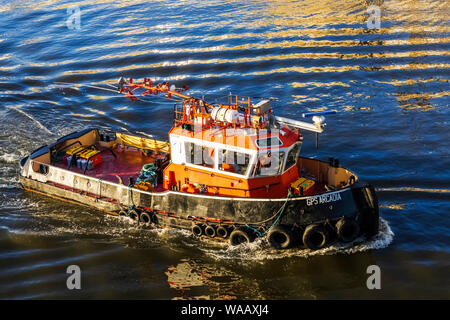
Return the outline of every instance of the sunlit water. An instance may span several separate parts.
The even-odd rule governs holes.
[[[65,298],[234,299],[413,298],[449,298],[450,241],[449,80],[449,1],[153,1],[78,1],[80,19],[78,25],[72,2],[54,1],[0,1],[0,298]],[[381,232],[372,240],[358,239],[354,246],[338,244],[317,252],[299,249],[275,252],[262,240],[238,247],[194,238],[187,231],[146,229],[122,218],[107,216],[97,211],[26,193],[18,186],[19,160],[36,148],[72,131],[94,126],[153,135],[164,140],[172,123],[172,103],[159,99],[131,102],[118,95],[112,87],[121,75],[136,78],[150,77],[192,87],[189,93],[213,101],[230,93],[273,98],[277,115],[298,118],[304,111],[337,110],[338,114],[327,117],[327,130],[321,135],[319,151],[315,150],[313,136],[306,134],[303,155],[320,158],[337,157],[342,165],[358,173],[360,177],[376,186],[380,203]],[[82,291],[69,291],[66,287],[66,267],[73,263],[82,269]],[[382,273],[382,290],[368,290],[366,268],[374,264],[379,265]],[[372,3],[381,7],[381,30],[369,30],[367,8]]]

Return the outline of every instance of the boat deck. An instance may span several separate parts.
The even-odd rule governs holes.
[[[113,151],[116,157],[113,154],[108,148],[98,147],[101,152],[102,162],[91,170],[86,170],[85,174],[83,169],[81,169],[73,165],[69,168],[70,171],[88,176],[94,178],[121,184],[128,185],[131,177],[135,183],[139,176],[142,168],[145,164],[152,163],[158,158],[164,158],[164,154],[160,155],[145,155],[142,151],[129,148],[115,148]],[[52,164],[55,166],[64,169],[68,169],[68,166],[60,162]],[[162,183],[154,191],[163,191]]]
[[[166,154],[145,154],[141,149],[126,147],[117,147],[112,150],[114,154],[107,147],[96,146],[101,152],[102,162],[90,170],[81,169],[73,165],[69,168],[62,161],[52,164],[59,168],[66,169],[79,174],[83,174],[90,177],[124,185],[128,185],[131,177],[135,184],[141,172],[142,167],[146,164],[152,163],[158,158],[163,159]],[[309,192],[305,192],[305,195],[313,195],[329,191],[326,187],[325,183],[319,181],[311,172],[307,172],[305,167],[300,176],[316,181],[315,186]],[[163,184],[160,182],[153,191],[156,192],[164,192]]]

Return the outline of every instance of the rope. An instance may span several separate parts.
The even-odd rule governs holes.
[[[261,224],[267,221],[268,221],[272,220],[276,215],[277,217],[270,227],[264,232],[262,233],[258,230],[248,224],[246,224],[246,227],[250,229],[256,233],[259,237],[262,237],[267,234],[272,227],[276,225],[276,224],[279,220],[280,219],[289,200],[291,199],[292,195],[291,191],[289,189],[288,196],[285,202],[275,215],[270,218],[263,221],[261,221],[254,224]]]

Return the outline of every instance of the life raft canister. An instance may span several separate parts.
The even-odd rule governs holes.
[[[312,224],[306,228],[302,238],[304,245],[308,248],[312,250],[317,250],[322,248],[329,242],[330,238],[329,232],[324,225],[320,224]]]
[[[267,239],[269,243],[273,248],[278,249],[285,249],[289,248],[292,244],[293,240],[292,233],[287,227],[280,225],[281,226],[276,226],[270,229],[270,230],[267,235]]]
[[[244,243],[249,243],[253,241],[254,239],[254,235],[250,230],[246,228],[241,227],[236,229],[231,232],[229,241],[231,245],[235,246]]]
[[[336,224],[337,234],[340,241],[345,242],[350,242],[354,240],[358,236],[360,232],[360,228],[359,225],[354,219],[342,217]]]

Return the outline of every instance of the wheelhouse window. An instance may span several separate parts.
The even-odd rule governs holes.
[[[222,149],[218,149],[218,168],[219,170],[242,175],[246,175],[250,162],[251,156],[250,154],[238,152],[230,150]]]
[[[290,168],[297,163],[297,160],[299,156],[300,148],[300,143],[296,143],[288,153],[286,161],[285,170],[289,169]]]
[[[281,151],[275,150],[276,151],[270,150],[269,151],[260,153],[258,155],[257,161],[255,165],[253,170],[252,175],[256,177],[261,176],[275,176],[281,174],[284,161],[285,153]]]
[[[215,149],[211,147],[204,146],[197,144],[189,142],[185,142],[186,163],[203,166],[209,168],[214,168],[214,155]]]
[[[266,138],[256,139],[256,145],[260,148],[264,148],[279,147],[282,145],[282,141],[277,137],[270,137]]]

